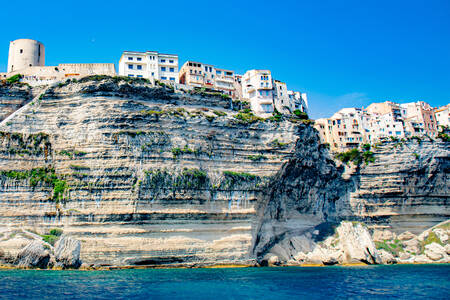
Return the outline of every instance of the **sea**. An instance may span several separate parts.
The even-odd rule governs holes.
[[[15,270],[0,270],[0,299],[171,299],[352,299],[450,299],[450,265],[394,265],[388,266],[341,267],[282,267],[175,269],[139,269],[96,271]]]

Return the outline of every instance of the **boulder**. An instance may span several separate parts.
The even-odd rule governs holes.
[[[62,268],[79,268],[82,263],[80,259],[81,244],[80,241],[65,235],[64,235],[55,243],[55,258],[57,263],[59,263]]]
[[[408,231],[407,231],[405,232],[404,232],[398,236],[398,239],[402,241],[410,240],[417,237],[415,236],[417,235],[415,235]]]
[[[411,258],[411,254],[407,252],[401,252],[399,255],[399,259],[403,261],[407,260]]]
[[[429,263],[433,262],[433,261],[429,259],[426,255],[422,254],[420,255],[418,255],[414,257],[413,262],[416,263]]]
[[[336,230],[337,230],[339,237],[339,247],[343,252],[344,262],[353,262],[357,261],[372,264],[378,264],[382,262],[371,236],[366,226],[360,223],[355,223],[344,221],[340,225]]]
[[[417,238],[413,238],[411,239],[402,241],[402,244],[405,249],[405,251],[410,251],[408,252],[416,253],[420,252],[420,243],[418,239]]]
[[[385,250],[383,249],[379,250],[378,251],[379,255],[383,264],[395,264],[397,262],[393,255]]]
[[[450,244],[446,244],[448,245],[445,245],[445,248],[447,255],[450,255]]]
[[[261,265],[264,266],[276,266],[280,265],[280,261],[279,257],[275,255],[272,253],[267,253],[263,258],[261,262]]]
[[[392,240],[396,238],[396,234],[386,229],[384,230],[379,230],[375,229],[372,236],[374,241],[379,241]]]
[[[448,235],[447,231],[441,228],[436,228],[432,230],[443,244],[447,243],[449,238],[448,239]]]
[[[30,243],[26,246],[18,253],[14,263],[16,266],[24,268],[46,268],[49,262],[50,258],[50,253],[45,247],[43,242],[35,240]]]
[[[445,255],[446,257],[446,251],[444,247],[438,244],[433,242],[433,243],[426,245],[425,248],[424,254],[429,258],[434,261],[435,261],[442,259]]]

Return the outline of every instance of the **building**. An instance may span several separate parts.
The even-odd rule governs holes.
[[[234,88],[234,92],[233,99],[241,99],[243,98],[242,91],[242,75],[235,74],[234,78],[234,82],[233,84]]]
[[[291,100],[293,100],[293,98],[291,99],[288,92],[286,83],[277,80],[273,80],[273,103],[275,108],[278,112],[286,114],[291,113],[293,112],[292,107]]]
[[[289,103],[290,107],[290,111],[293,112],[296,110],[299,110],[303,112],[308,113],[308,107],[307,94],[293,91],[288,91]]]
[[[242,90],[243,98],[250,101],[251,108],[255,114],[262,115],[270,115],[274,112],[273,95],[273,88],[271,72],[268,70],[249,70],[243,75],[242,80]]]
[[[380,139],[389,137],[404,138],[405,134],[404,124],[403,120],[399,120],[391,113],[386,113],[384,114],[374,114],[370,115],[368,122],[369,123],[368,127],[367,136],[368,140],[372,143],[377,143]]]
[[[179,77],[179,82],[186,85],[201,88],[206,88],[212,90],[218,91],[236,98],[235,77],[235,73],[231,70],[221,69],[209,64],[205,64],[200,62],[188,61],[180,68]]]
[[[400,104],[400,108],[401,107],[405,125],[405,131],[407,136],[417,136],[424,135],[435,136],[437,133],[437,126],[435,118],[434,110],[429,104],[422,101],[417,101],[419,102],[415,102]]]
[[[436,123],[438,127],[438,130],[440,129],[439,127],[450,127],[450,104],[447,105],[436,109],[435,108],[434,112]]]
[[[368,136],[367,134],[369,117],[364,110],[357,108],[344,108],[337,112],[330,118],[324,118],[316,120],[314,126],[319,132],[320,138],[322,143],[327,143],[330,145],[330,149],[335,152],[341,152],[350,150],[368,142]]]
[[[139,52],[133,51],[124,51],[119,61],[119,75],[131,77],[153,79],[167,81],[178,83],[178,55],[170,54],[165,54],[154,51]]]
[[[27,39],[18,39],[10,42],[9,51],[7,72],[10,73],[15,71],[24,69],[29,67],[38,66],[45,66],[45,48],[43,44],[35,40]]]
[[[45,48],[43,44],[37,41],[28,39],[21,39],[10,42],[10,46],[8,60],[8,73],[0,73],[0,79],[4,79],[19,74],[23,76],[22,81],[34,85],[49,83],[62,80],[69,77],[82,77],[92,75],[103,75],[116,76],[115,65],[111,63],[66,64],[60,64],[57,66],[45,66]]]

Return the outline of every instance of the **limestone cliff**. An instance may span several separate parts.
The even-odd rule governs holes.
[[[176,265],[249,264],[269,254],[276,254],[282,263],[294,260],[295,256],[334,233],[334,226],[343,220],[363,221],[373,228],[419,231],[448,218],[448,182],[449,156],[448,144],[427,141],[402,144],[387,143],[374,150],[376,162],[356,168],[338,166],[324,146],[320,145],[316,130],[294,118],[276,117],[264,120],[242,111],[232,110],[242,103],[234,103],[225,97],[198,92],[188,93],[163,86],[154,86],[144,80],[132,81],[119,78],[95,77],[61,83],[32,93],[35,98],[0,127],[0,252],[6,257],[13,257],[32,240],[41,237],[55,243],[50,232],[52,228],[60,228],[68,236],[81,242],[80,258],[84,263],[102,265]]]

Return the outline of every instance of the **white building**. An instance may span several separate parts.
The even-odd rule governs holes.
[[[399,138],[404,138],[405,136],[404,124],[402,120],[397,120],[395,116],[391,113],[381,114],[374,114],[370,116],[369,124],[368,129],[369,127],[368,138],[371,143],[376,143],[382,138],[394,137]]]
[[[10,42],[9,50],[8,63],[8,67],[7,71],[8,73],[16,71],[30,67],[39,66],[45,66],[45,48],[43,44],[35,40],[27,39],[18,39]]]
[[[124,51],[119,61],[119,75],[124,76],[141,78],[154,79],[174,82],[178,84],[178,55],[159,53],[155,51],[138,52],[132,51]]]
[[[273,103],[277,111],[281,113],[287,114],[292,112],[291,107],[291,100],[289,96],[286,83],[277,80],[273,80]]]
[[[435,119],[438,127],[450,127],[450,104],[446,105],[437,109],[435,109]]]
[[[293,91],[288,91],[288,93],[290,108],[291,112],[294,112],[295,110],[299,110],[303,112],[308,113],[308,107],[307,94]]]
[[[270,115],[274,112],[273,97],[273,89],[271,72],[268,70],[249,70],[243,75],[242,80],[242,90],[243,98],[250,101],[251,108],[255,114],[262,115]]]

